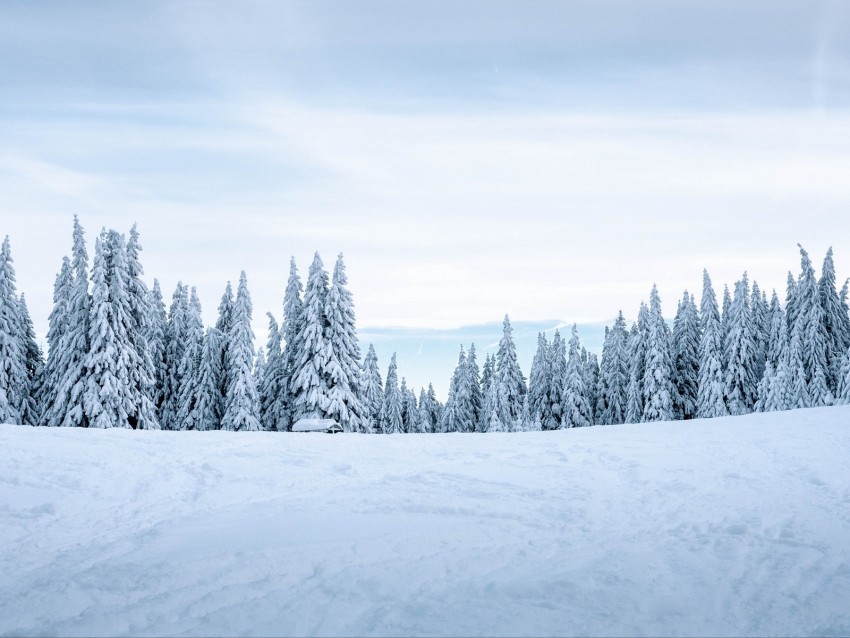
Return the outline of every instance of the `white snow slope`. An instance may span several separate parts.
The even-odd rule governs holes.
[[[850,634],[850,406],[703,421],[606,427],[528,434],[382,436],[211,432],[135,432],[0,426],[0,633],[19,635],[495,635],[596,634],[615,635]]]

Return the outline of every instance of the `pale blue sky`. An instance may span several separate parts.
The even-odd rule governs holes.
[[[708,266],[720,289],[746,269],[766,288],[784,286],[784,272],[797,264],[796,241],[802,241],[818,261],[832,243],[841,277],[850,274],[850,10],[848,2],[339,2],[2,2],[0,14],[0,232],[11,234],[21,288],[27,292],[39,333],[45,332],[53,276],[69,244],[71,213],[78,212],[91,237],[104,224],[124,230],[139,222],[148,278],[158,277],[169,294],[178,278],[197,285],[209,322],[225,282],[246,268],[255,302],[258,338],[265,340],[265,310],[278,314],[290,254],[305,270],[316,248],[330,267],[337,252],[344,251],[361,326],[378,339],[380,327],[446,329],[497,322],[508,311],[516,321],[608,322],[621,306],[630,319],[655,280],[670,315],[684,288],[698,289],[702,267]],[[434,365],[411,353],[402,370],[417,385],[438,374]]]

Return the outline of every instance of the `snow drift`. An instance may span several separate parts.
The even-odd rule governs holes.
[[[849,634],[850,618],[850,406],[699,421],[615,426],[522,434],[385,436],[211,432],[140,432],[0,426],[0,633],[51,635],[284,635],[761,634]]]

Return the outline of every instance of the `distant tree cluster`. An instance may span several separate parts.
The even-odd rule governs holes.
[[[699,310],[692,295],[685,291],[671,327],[663,317],[659,295],[655,286],[630,329],[621,313],[606,331],[601,359],[582,347],[575,324],[567,341],[556,330],[551,341],[541,332],[528,381],[519,367],[510,322],[506,315],[498,350],[479,367],[475,345],[460,351],[444,405],[437,399],[432,385],[416,394],[399,375],[394,354],[382,379],[374,346],[361,358],[352,299],[341,254],[330,276],[316,253],[303,286],[293,258],[283,299],[282,321],[269,312],[269,337],[264,350],[255,351],[251,299],[244,271],[234,294],[229,282],[220,301],[216,325],[204,328],[196,290],[179,282],[167,310],[157,279],[150,290],[143,281],[139,237],[135,225],[127,236],[105,228],[96,239],[91,270],[82,226],[75,216],[71,256],[64,258],[55,280],[45,359],[37,342],[24,295],[18,295],[8,237],[0,250],[0,411],[1,423],[74,427],[192,430],[289,430],[300,417],[335,419],[345,431],[367,433],[500,432],[715,417],[850,402],[850,319],[847,281],[838,292],[831,248],[825,257],[819,280],[806,251],[800,246],[801,272],[796,278],[789,272],[784,306],[774,290],[770,300],[744,273],[731,294],[727,287],[720,306],[706,271]]]

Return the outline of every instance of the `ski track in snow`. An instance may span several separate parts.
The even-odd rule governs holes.
[[[850,635],[850,406],[701,421],[602,427],[548,433],[384,436],[209,432],[135,432],[0,426],[0,634],[27,635],[763,635]]]

